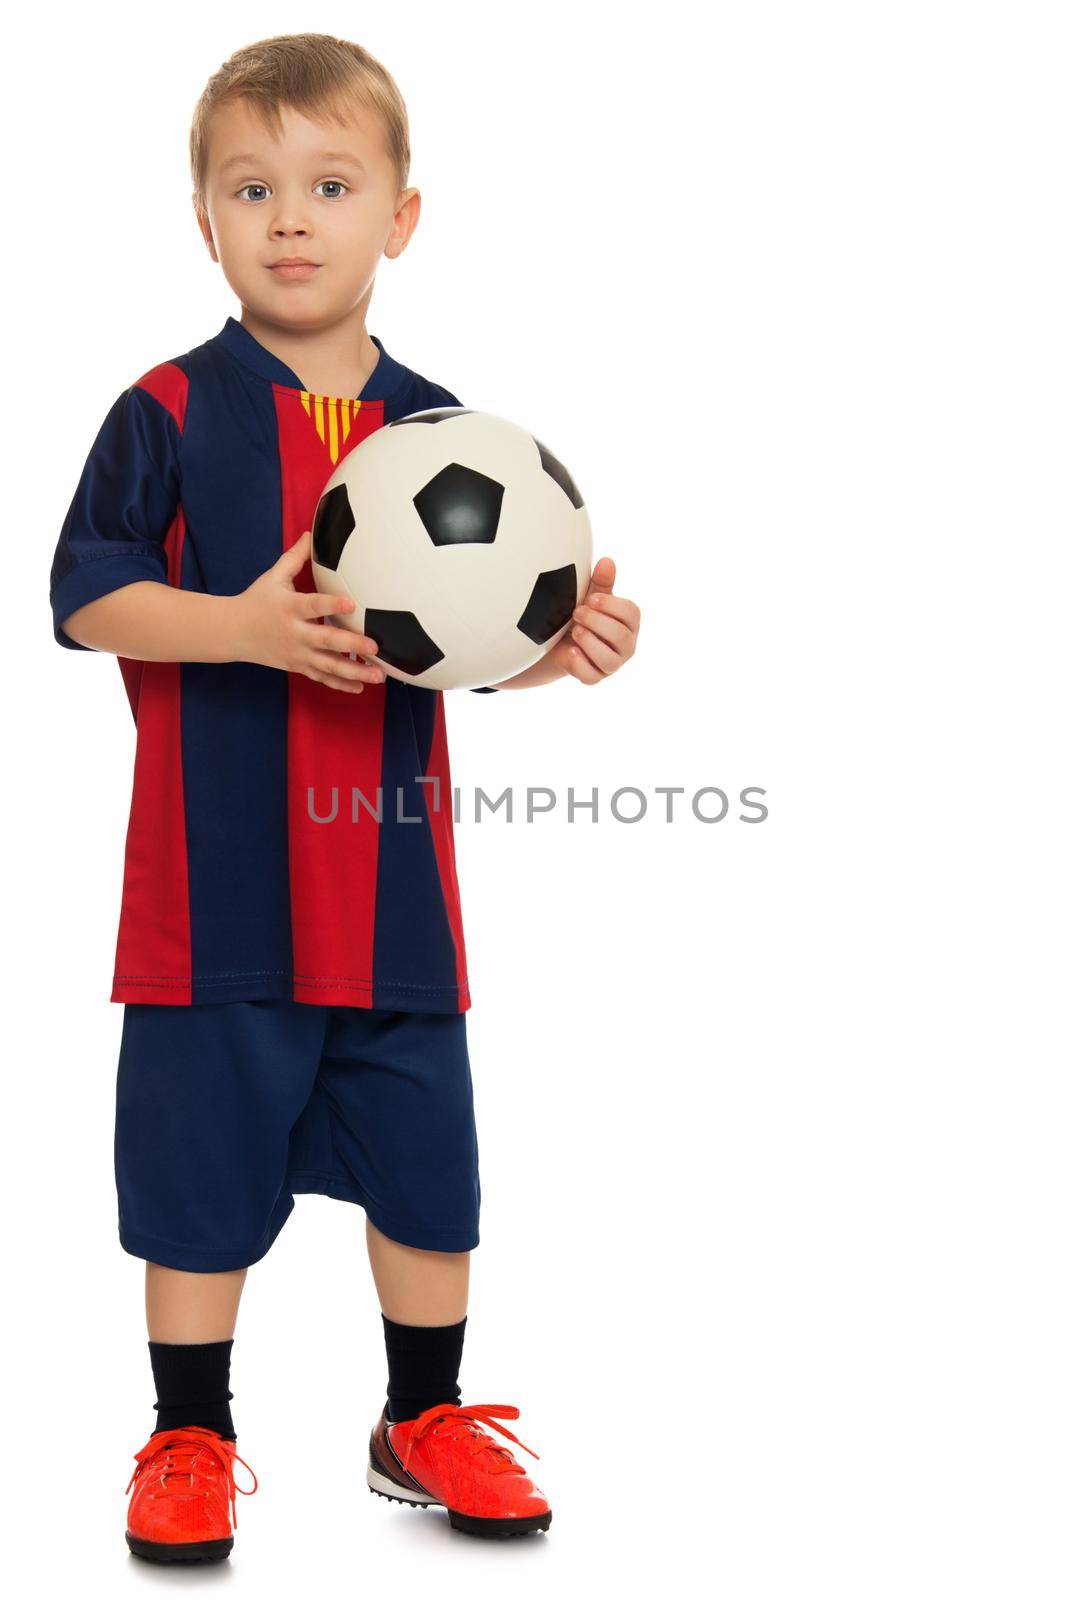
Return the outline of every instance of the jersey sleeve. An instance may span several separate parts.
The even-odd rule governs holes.
[[[453,394],[440,386],[435,386],[442,397],[438,403],[447,406],[461,406],[462,402]],[[473,689],[469,692],[482,693],[493,693],[498,692],[496,686],[485,686]]]
[[[180,503],[180,430],[172,412],[145,388],[133,384],[112,405],[91,448],[59,536],[50,575],[50,598],[56,642],[70,649],[86,649],[64,632],[63,622],[80,607],[122,586],[147,579],[167,583],[167,559],[164,543]]]

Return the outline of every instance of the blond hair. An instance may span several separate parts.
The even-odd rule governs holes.
[[[395,81],[384,66],[359,45],[327,34],[304,33],[268,38],[239,49],[211,76],[196,105],[190,135],[190,159],[196,207],[203,208],[208,151],[208,134],[212,114],[221,104],[245,98],[274,138],[281,133],[280,107],[285,106],[319,120],[341,120],[356,106],[375,109],[384,121],[387,151],[396,174],[397,194],[406,186],[410,163],[410,139],[406,106]]]

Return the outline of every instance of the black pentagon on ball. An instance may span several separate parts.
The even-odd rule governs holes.
[[[563,464],[538,440],[534,437],[540,455],[542,467],[564,492],[575,508],[580,510],[584,502],[570,474]]]
[[[433,424],[458,416],[471,414],[470,408],[458,407],[439,408],[397,419],[387,426],[396,427],[410,423],[420,423]]]
[[[342,482],[330,490],[320,499],[315,515],[312,535],[314,560],[321,566],[336,571],[343,548],[355,525],[346,485]]]
[[[496,480],[462,464],[453,462],[441,470],[414,497],[413,503],[434,545],[441,546],[494,542],[498,529],[504,486]]]
[[[378,643],[377,657],[386,663],[412,676],[417,676],[442,660],[445,654],[426,632],[413,612],[405,611],[367,608],[363,632]]]
[[[537,644],[544,644],[569,621],[577,603],[577,576],[575,564],[571,564],[541,573],[534,584],[529,600],[517,624],[520,631]]]

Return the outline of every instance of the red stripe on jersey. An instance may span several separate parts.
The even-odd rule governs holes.
[[[295,1001],[371,1008],[379,825],[367,807],[379,808],[386,684],[367,684],[359,696],[332,688],[295,671],[289,673],[288,750],[288,834]],[[383,402],[363,402],[344,442],[324,424],[325,439],[317,432],[318,417],[306,410],[297,391],[275,387],[281,474],[283,549],[289,549],[312,524],[318,497],[335,467],[328,448],[332,437],[338,444],[338,461],[384,422]],[[294,580],[300,592],[315,592],[310,560]],[[365,797],[353,822],[352,791]],[[309,813],[309,790],[316,816],[331,818],[317,823]]]
[[[142,376],[133,386],[147,391],[166,408],[177,424],[179,432],[183,432],[189,385],[188,376],[177,366],[170,362],[160,364]]]
[[[190,1004],[192,1000],[191,938],[181,739],[181,684],[179,663],[130,662],[141,669],[134,694],[124,668],[123,672],[138,728],[132,800],[126,841],[124,882],[111,1001]],[[179,587],[185,524],[180,508],[165,539],[169,583]]]
[[[118,656],[117,659],[133,715],[135,724],[137,719],[137,710],[144,662]]]
[[[471,1002],[467,987],[466,958],[455,855],[452,810],[452,793],[445,721],[445,696],[440,692],[437,697],[433,736],[425,776],[438,781],[424,786],[440,880],[456,954],[456,981],[459,988],[458,1012],[468,1010]]]

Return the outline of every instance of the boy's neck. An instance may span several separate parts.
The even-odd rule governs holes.
[[[381,354],[365,329],[365,307],[357,307],[347,318],[326,328],[307,330],[293,330],[265,320],[242,305],[241,324],[261,344],[295,373],[309,392],[341,398],[354,398],[360,395]]]

